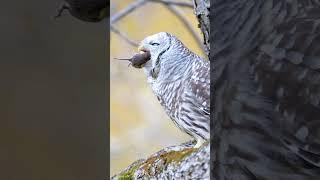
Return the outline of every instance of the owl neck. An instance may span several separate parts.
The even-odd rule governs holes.
[[[192,63],[196,58],[197,56],[193,53],[180,44],[176,45],[173,45],[168,51],[168,52],[163,54],[161,58],[160,65],[160,70],[158,78],[162,81],[166,81],[166,82],[170,81],[174,81],[178,80],[182,78],[184,73],[187,73],[191,71],[191,67]]]

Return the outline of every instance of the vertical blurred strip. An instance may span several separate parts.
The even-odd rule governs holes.
[[[108,96],[109,92],[109,43],[110,39],[108,18],[95,23],[88,23],[75,18],[66,11],[62,13],[60,18],[53,19],[55,12],[62,0],[48,1],[29,0],[16,3],[9,1],[4,2],[0,14],[1,33],[0,54],[0,141],[1,145],[0,152],[0,180],[7,180],[93,180],[98,180],[108,178],[109,122],[109,101]]]

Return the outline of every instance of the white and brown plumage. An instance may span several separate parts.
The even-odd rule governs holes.
[[[149,83],[153,91],[168,115],[170,117],[177,127],[197,140],[195,147],[201,146],[203,142],[209,139],[210,135],[209,123],[210,121],[210,115],[209,111],[210,107],[210,66],[208,61],[201,58],[189,50],[174,36],[166,32],[162,32],[145,38],[140,44],[139,51],[150,51],[151,58],[143,66],[145,72]]]

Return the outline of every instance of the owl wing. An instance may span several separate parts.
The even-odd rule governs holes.
[[[248,1],[248,7],[241,7],[251,9],[246,12],[248,22],[237,31],[238,35],[248,32],[248,28],[252,28],[249,36],[239,36],[238,40],[245,43],[240,47],[227,48],[228,42],[223,43],[219,36],[215,36],[212,42],[216,42],[214,46],[214,75],[217,79],[213,80],[215,93],[212,99],[215,104],[215,122],[212,127],[214,136],[213,154],[215,152],[213,172],[214,176],[223,179],[306,179],[313,177],[319,177],[320,173],[320,92],[320,7],[304,8],[303,2],[308,3],[312,1],[291,1],[293,4],[286,4],[282,1],[273,1],[266,12],[271,14],[262,14],[262,9],[256,11],[253,7],[264,1]],[[260,18],[271,17],[278,16],[273,23],[265,24],[260,27],[250,25],[250,23],[256,23],[255,18]],[[267,29],[271,30],[263,36],[260,32]],[[302,3],[299,7],[296,3]]]
[[[255,77],[255,82],[261,95],[268,98],[272,104],[277,118],[273,121],[280,127],[279,132],[279,138],[290,153],[297,155],[304,163],[314,167],[320,168],[320,78],[320,8],[314,8],[308,10],[305,17],[294,18],[278,26],[275,32],[269,35],[270,39],[261,44],[256,55],[251,57],[255,61],[253,73]]]
[[[210,129],[209,125],[210,119],[210,78],[209,74],[210,70],[209,63],[201,63],[201,60],[197,61],[191,66],[191,71],[188,72],[189,76],[184,80],[181,98],[182,101],[180,107],[181,108],[180,113],[180,117],[186,117],[189,121],[188,123],[194,127],[190,129],[198,129],[194,132],[199,136],[204,139],[210,139]]]
[[[195,63],[192,67],[192,73],[190,79],[186,79],[189,81],[187,91],[190,97],[192,97],[194,106],[204,115],[207,120],[209,119],[210,113],[210,64],[204,60],[202,59],[198,59],[200,60],[195,61]]]

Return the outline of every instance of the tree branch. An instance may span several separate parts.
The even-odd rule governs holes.
[[[122,32],[113,25],[111,23],[110,27],[112,32],[116,33],[120,37],[125,41],[132,46],[137,47],[140,45],[136,42],[130,39],[126,34]]]
[[[203,34],[204,45],[206,54],[209,55],[210,49],[210,43],[209,39],[210,25],[209,15],[210,9],[210,0],[194,0],[194,10],[197,18],[199,22],[200,28]]]
[[[167,5],[173,5],[181,7],[187,7],[192,8],[194,7],[193,3],[189,2],[182,2],[170,0],[149,0],[149,1],[157,3],[161,3]]]
[[[168,9],[169,10],[181,21],[186,28],[191,34],[203,52],[205,52],[204,49],[204,45],[202,40],[199,36],[198,34],[193,27],[184,16],[179,9],[178,9],[172,5],[166,5],[166,6]]]
[[[192,7],[194,6],[192,2],[182,2],[171,0],[136,0],[136,1],[130,4],[125,8],[119,12],[112,16],[111,15],[110,22],[111,30],[115,33],[117,34],[124,40],[131,45],[136,47],[138,44],[127,36],[113,25],[114,24],[118,21],[126,16],[138,8],[142,6],[146,3],[148,2],[161,3],[171,11],[183,24],[193,37],[199,46],[204,52],[205,50],[204,45],[201,38],[200,37],[193,27],[184,16],[180,10],[175,7],[175,6],[184,7]]]
[[[124,9],[114,15],[110,18],[110,24],[113,24],[120,20],[122,18],[134,11],[136,9],[140,7],[146,3],[148,1],[146,0],[138,0],[134,2],[129,5]]]

